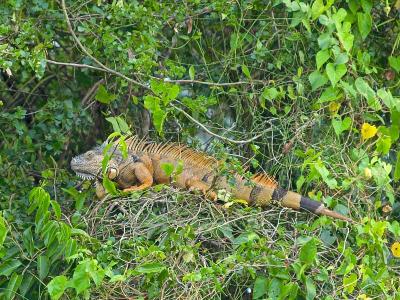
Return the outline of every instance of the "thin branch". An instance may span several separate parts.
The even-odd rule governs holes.
[[[118,76],[123,78],[128,81],[140,86],[146,89],[149,89],[149,87],[142,83],[130,78],[119,72],[109,68],[103,64],[88,52],[87,50],[80,41],[76,35],[73,29],[69,18],[67,12],[65,2],[65,0],[61,0],[62,9],[67,23],[67,26],[69,30],[75,41],[84,53],[89,57],[97,64],[106,71],[110,73]]]
[[[261,80],[243,81],[233,82],[220,83],[216,82],[212,82],[196,80],[184,79],[177,80],[173,80],[165,78],[165,79],[154,77],[153,78],[155,79],[162,80],[166,82],[181,84],[195,84],[193,83],[199,84],[213,86],[226,86],[245,85],[249,85],[261,84],[263,85],[268,84],[271,82],[269,80],[265,81]]]
[[[222,136],[212,132],[204,125],[195,119],[190,115],[182,109],[178,107],[171,103],[170,105],[182,113],[189,119],[193,122],[197,124],[199,126],[205,131],[209,134],[218,138],[232,143],[239,144],[245,144],[253,141],[261,136],[265,133],[265,131],[247,140],[233,140],[229,138],[225,137]]]

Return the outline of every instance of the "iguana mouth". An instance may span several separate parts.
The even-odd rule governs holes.
[[[91,174],[80,172],[76,172],[76,175],[81,178],[87,180],[91,180],[95,179],[95,176]]]

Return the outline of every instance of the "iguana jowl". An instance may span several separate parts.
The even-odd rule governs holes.
[[[181,145],[169,143],[151,143],[134,136],[125,140],[128,149],[128,156],[124,159],[117,142],[109,150],[112,154],[107,166],[106,173],[108,178],[117,183],[118,188],[126,192],[143,190],[157,183],[172,184],[180,188],[185,188],[191,190],[199,190],[214,201],[217,197],[215,190],[224,189],[231,193],[233,197],[245,200],[251,205],[255,205],[263,207],[267,205],[273,200],[285,207],[296,209],[303,209],[320,215],[324,215],[351,222],[350,218],[328,209],[320,202],[314,201],[297,193],[283,189],[270,177],[266,174],[255,174],[250,181],[238,174],[234,175],[235,185],[228,183],[228,178],[218,174],[218,161],[214,158]],[[105,194],[104,188],[100,182],[102,171],[103,151],[107,144],[104,144],[73,158],[71,162],[71,167],[77,175],[85,179],[97,179],[96,194],[101,199]],[[177,167],[179,163],[183,164],[183,170],[173,178],[165,173],[162,166],[167,163]]]

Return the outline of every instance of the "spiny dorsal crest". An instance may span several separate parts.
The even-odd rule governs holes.
[[[173,158],[180,159],[189,164],[194,165],[198,167],[210,168],[214,168],[218,165],[218,161],[214,158],[202,152],[191,149],[186,146],[170,142],[162,143],[148,142],[145,137],[141,139],[136,136],[132,136],[125,140],[129,150],[133,152],[142,152],[151,154],[155,154],[164,155]]]
[[[173,158],[180,159],[189,164],[197,166],[216,170],[219,164],[218,160],[202,152],[189,148],[186,146],[170,142],[160,143],[150,142],[145,138],[140,138],[137,136],[127,137],[125,141],[129,150],[133,152],[142,152],[152,154],[158,154],[167,156]],[[252,177],[252,181],[261,185],[274,188],[278,186],[278,184],[273,177],[265,173],[257,173]]]

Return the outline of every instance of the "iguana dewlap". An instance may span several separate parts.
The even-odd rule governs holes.
[[[272,178],[265,174],[255,174],[251,180],[246,179],[238,174],[233,174],[234,184],[228,182],[228,178],[218,174],[218,161],[214,158],[181,145],[166,143],[152,143],[141,140],[137,137],[131,137],[125,140],[128,150],[128,156],[124,159],[117,142],[109,150],[112,154],[107,166],[106,173],[108,178],[116,183],[119,188],[126,192],[143,190],[157,183],[172,184],[180,188],[200,191],[213,200],[217,198],[216,191],[222,189],[230,193],[233,197],[245,200],[251,205],[255,205],[263,207],[267,205],[273,200],[285,207],[296,209],[303,209],[321,215],[325,215],[351,222],[350,218],[325,208],[322,203],[312,200],[297,193],[283,189]],[[100,181],[102,174],[102,163],[104,156],[103,151],[107,144],[104,144],[73,158],[71,162],[71,167],[77,175],[85,179],[97,179],[96,194],[101,198],[105,196],[105,191]],[[176,168],[180,165],[184,166],[180,173],[173,176],[167,176],[163,168],[163,164],[171,164]]]

